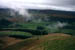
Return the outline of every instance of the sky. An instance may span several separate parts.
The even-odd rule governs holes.
[[[6,8],[19,9],[49,9],[58,10],[71,11],[75,11],[75,0],[0,0],[0,8]]]

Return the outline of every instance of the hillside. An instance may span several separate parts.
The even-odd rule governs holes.
[[[65,34],[60,33],[62,34],[56,33],[58,34],[51,34],[40,37],[40,39],[34,38],[30,38],[20,42],[12,45],[6,48],[6,50],[36,50],[34,49],[39,50],[74,50],[75,48],[75,37]]]
[[[75,18],[75,11],[66,11],[54,10],[43,10],[35,9],[31,9],[30,8],[29,13],[40,14],[40,15],[43,14],[48,14],[50,16],[55,16],[68,18]]]
[[[27,22],[27,20],[33,22],[31,21],[37,20],[37,22],[39,18],[40,19],[44,21],[48,21],[47,20],[50,22],[51,21],[60,21],[67,22],[65,21],[71,22],[75,22],[74,18],[75,20],[75,12],[73,11],[74,12],[70,11],[72,12],[68,11],[64,11],[54,10],[44,10],[32,9],[28,9],[29,15],[31,15],[31,17],[29,18],[24,18],[27,16],[22,17],[22,15],[21,15],[17,12],[11,9],[6,8],[2,9],[4,8],[1,9],[0,7],[0,15],[1,13],[0,18],[4,18],[10,20],[8,21],[19,22]]]
[[[40,18],[41,19],[44,21],[50,21],[48,22],[52,21],[56,21],[67,22],[75,22],[75,11],[65,11],[53,10],[41,10],[35,9],[31,9],[27,11],[32,15],[32,18],[33,16],[35,20],[36,18],[36,20]]]
[[[41,27],[41,26],[45,28],[44,30],[45,30],[50,33],[58,32],[58,33],[62,32],[63,33],[74,34],[75,32],[75,12],[65,11],[51,10],[34,10],[36,9],[32,10],[34,9],[28,10],[29,14],[31,14],[31,17],[26,18],[21,16],[21,15],[18,14],[18,12],[16,12],[13,10],[5,8],[6,9],[0,9],[0,28],[23,28],[28,29],[35,30],[39,27]],[[63,26],[62,28],[58,28],[56,27],[58,24],[58,27]],[[11,12],[15,14],[15,16],[11,15]],[[64,27],[64,24],[68,24],[66,25]]]

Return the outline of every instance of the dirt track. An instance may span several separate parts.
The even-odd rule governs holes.
[[[61,33],[57,33],[55,34],[50,34],[42,36],[38,39],[37,38],[30,42],[25,45],[23,45],[25,46],[19,49],[20,50],[30,50],[34,49],[43,42],[47,40],[54,40],[55,39],[55,40],[60,38],[52,38],[52,37],[56,36],[54,37],[59,37],[60,36],[66,38],[72,36],[70,35],[69,35]],[[4,37],[3,39],[6,43],[7,44],[3,47],[7,48],[9,46],[15,45],[17,43],[24,41],[23,39],[19,39],[8,37]],[[40,49],[43,50],[43,49],[44,48]],[[50,36],[51,38],[49,38]],[[63,40],[62,38],[61,40]],[[39,48],[38,47],[38,49],[39,49]]]
[[[25,46],[21,49],[19,50],[32,50],[34,48],[35,50],[35,46],[36,47],[40,44],[46,40],[44,39],[46,39],[50,36],[64,36],[64,38],[69,37],[71,36],[66,34],[62,34],[56,33],[58,34],[52,34],[46,35],[42,37],[40,38],[42,39],[37,40],[32,43],[27,45],[28,46]],[[52,38],[47,40],[54,40],[55,39],[56,40],[58,38]],[[40,49],[43,50],[43,49],[44,48]],[[61,40],[62,40],[62,39],[61,38]]]

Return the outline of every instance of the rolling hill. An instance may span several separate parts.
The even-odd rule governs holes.
[[[36,36],[36,38],[30,38],[20,42],[12,45],[6,48],[6,50],[74,50],[75,48],[75,37],[74,37],[70,35],[59,33],[55,34],[51,34],[43,36],[41,36],[38,40]]]
[[[65,11],[53,10],[39,10],[35,9],[31,9],[30,8],[29,13],[33,14],[31,15],[36,17],[33,18],[37,17],[37,20],[39,16],[39,18],[42,17],[44,19],[49,19],[49,21],[58,21],[67,22],[65,21],[70,22],[75,22],[74,18],[75,20],[75,12],[73,11]]]
[[[73,11],[66,11],[52,10],[46,10],[32,9],[28,9],[29,14],[31,14],[31,19],[29,19],[29,21],[36,20],[39,18],[43,18],[42,19],[44,22],[47,18],[49,22],[50,21],[65,21],[63,22],[67,21],[71,22],[69,21],[74,22],[75,22],[74,18],[75,20],[75,12]],[[22,15],[17,14],[19,13],[11,9],[5,8],[0,8],[0,18],[5,18],[11,21],[16,22],[25,22],[27,19],[26,18],[21,16]]]

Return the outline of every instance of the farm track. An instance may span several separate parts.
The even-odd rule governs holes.
[[[36,50],[43,50],[45,48],[41,47],[41,49],[40,48],[37,48],[42,43],[46,41],[49,41],[49,40],[63,40],[66,39],[67,37],[71,37],[71,35],[63,34],[63,33],[56,33],[56,34],[53,33],[53,34],[43,35],[43,36],[39,37],[39,39],[37,39],[37,37],[36,38],[33,37],[33,38],[30,38],[26,40],[27,42],[25,42],[25,39],[16,39],[16,38],[10,38],[10,37],[5,38],[8,39],[6,42],[7,42],[8,45],[5,46],[5,48],[7,48],[12,46],[12,48],[16,49],[13,46],[15,46],[16,44],[19,44],[22,43],[23,45],[21,45],[20,47],[17,47],[17,50],[35,50],[36,49]],[[59,38],[62,37],[62,38]],[[9,50],[7,49],[7,50]],[[36,48],[37,48],[37,49]]]
[[[7,44],[3,47],[6,48],[9,46],[13,45],[22,41],[24,41],[22,39],[18,39],[10,37],[6,37],[3,39],[6,43]]]
[[[33,50],[34,49],[35,50],[37,46],[40,45],[43,42],[47,40],[54,40],[55,39],[55,40],[58,40],[58,39],[60,40],[60,38],[57,39],[57,38],[51,38],[51,39],[47,39],[49,36],[64,36],[64,38],[62,39],[61,37],[61,40],[65,39],[65,38],[70,37],[70,35],[66,35],[66,34],[60,34],[58,33],[58,34],[49,34],[49,35],[45,35],[45,36],[41,37],[41,39],[34,41],[33,43],[29,44],[20,49],[20,50]],[[42,49],[39,48],[38,49],[43,50],[44,48],[42,47]],[[46,39],[46,40],[45,39]]]

